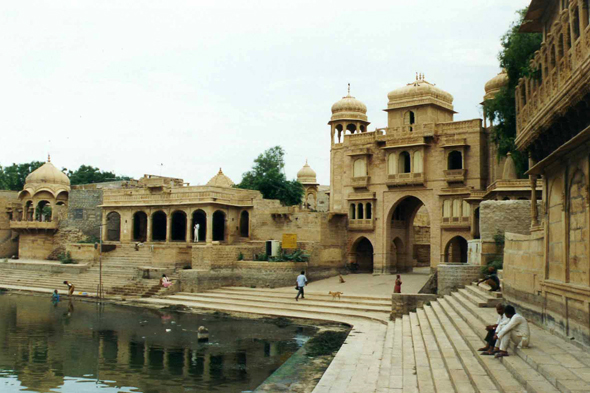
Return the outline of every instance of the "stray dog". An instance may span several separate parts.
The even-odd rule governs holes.
[[[339,275],[340,284],[341,283],[345,283],[345,281],[342,276],[343,275]]]
[[[332,300],[336,300],[335,299],[337,296],[340,301],[341,295],[343,295],[343,292],[338,292],[340,291],[334,292],[330,291],[329,294],[332,295]]]

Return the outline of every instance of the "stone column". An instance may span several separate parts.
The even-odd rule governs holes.
[[[106,235],[107,233],[107,218],[105,210],[102,211],[102,216],[101,225],[102,229],[101,233],[102,241],[105,241],[107,237]]]
[[[536,189],[537,175],[532,174],[529,176],[531,187],[531,228],[535,228],[539,225],[538,218],[537,204]],[[535,163],[532,157],[529,154],[529,168],[533,167]]]
[[[147,227],[146,242],[150,242],[153,240],[152,237],[152,218],[151,211],[148,211],[147,214]]]
[[[167,212],[166,221],[166,243],[169,243],[171,240],[171,215],[170,211]]]
[[[192,242],[191,235],[191,219],[187,211],[186,214],[186,243],[190,243]]]
[[[211,210],[212,209],[207,209],[206,212],[206,223],[207,221],[206,230],[206,242],[210,244],[213,240],[213,214]]]

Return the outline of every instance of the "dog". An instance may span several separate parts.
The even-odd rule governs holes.
[[[340,301],[341,295],[343,295],[343,292],[336,291],[336,292],[329,291],[329,294],[332,295],[332,300],[335,300],[336,296]]]
[[[339,275],[340,284],[341,283],[345,283],[345,281],[342,276],[343,275]]]

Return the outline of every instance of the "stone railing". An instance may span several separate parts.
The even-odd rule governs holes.
[[[456,169],[454,170],[444,170],[445,181],[446,179],[447,183],[461,183],[465,181],[465,179],[467,171],[466,169]]]
[[[386,181],[386,185],[390,187],[394,187],[412,185],[423,185],[425,181],[424,173],[401,173],[399,174],[393,174],[389,175]]]
[[[147,205],[151,204],[164,205],[171,205],[215,202],[238,206],[253,206],[252,196],[239,195],[243,191],[231,189],[231,192],[206,191],[191,190],[190,188],[173,189],[168,192],[158,193],[152,193],[145,189],[121,190],[112,190],[105,191],[103,198],[103,206]]]
[[[354,188],[367,188],[369,184],[370,180],[370,176],[362,176],[360,177],[352,177],[351,180],[351,186]]]
[[[572,17],[578,6],[574,2],[568,10],[562,11],[560,23],[555,23],[531,61],[531,69],[537,71],[534,77],[527,77],[520,80],[516,89],[517,127],[517,134],[516,143],[519,148],[525,148],[535,137],[534,132],[543,121],[555,111],[559,112],[559,102],[568,95],[575,95],[580,89],[584,89],[587,83],[587,74],[590,68],[590,24],[580,26],[579,37],[571,37],[571,22],[582,22],[582,12],[580,8],[579,21],[575,21]]]
[[[374,230],[375,226],[375,221],[372,219],[350,219],[348,222],[348,229],[352,231],[370,231]]]
[[[442,218],[441,227],[444,228],[469,228],[470,226],[470,218],[468,217],[444,217]]]

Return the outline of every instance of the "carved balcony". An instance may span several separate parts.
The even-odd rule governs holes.
[[[400,173],[398,174],[390,174],[385,182],[388,187],[396,187],[409,186],[424,185],[424,173]]]
[[[352,177],[351,180],[351,186],[356,189],[367,188],[370,182],[370,176],[363,176],[359,177]]]
[[[348,224],[348,229],[352,231],[373,231],[375,227],[375,221],[372,219],[349,219]]]
[[[463,183],[465,180],[466,175],[467,171],[466,169],[454,169],[452,170],[444,170],[444,174],[446,182],[450,184],[451,183]]]

